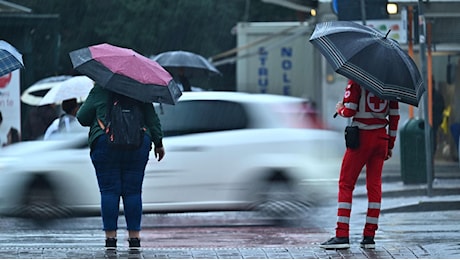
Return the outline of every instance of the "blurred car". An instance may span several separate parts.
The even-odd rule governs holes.
[[[165,135],[163,142],[166,150],[166,157],[158,163],[153,152],[146,168],[143,189],[143,209],[145,213],[164,213],[197,211],[256,210],[271,218],[284,219],[300,216],[331,193],[335,195],[341,157],[345,148],[342,134],[331,130],[314,128],[303,110],[305,99],[265,94],[253,94],[229,92],[185,92],[176,106],[166,105],[156,106]],[[100,215],[100,197],[94,170],[90,160],[87,139],[88,127],[70,134],[59,134],[50,140],[23,142],[8,146],[0,151],[0,215],[43,219],[70,216]]]

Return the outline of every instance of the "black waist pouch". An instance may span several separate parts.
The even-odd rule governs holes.
[[[345,129],[345,135],[346,147],[352,149],[356,149],[359,147],[360,143],[359,132],[359,128],[356,126],[347,126]]]

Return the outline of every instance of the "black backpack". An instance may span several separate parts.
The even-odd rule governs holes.
[[[115,148],[126,149],[135,149],[139,148],[143,141],[145,131],[144,124],[144,114],[142,108],[142,102],[120,94],[112,93],[111,97],[109,97],[109,102],[107,107],[106,120],[106,125],[105,129],[103,128],[108,136],[108,141],[109,145]]]

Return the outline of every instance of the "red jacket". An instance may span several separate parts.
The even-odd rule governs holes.
[[[346,117],[353,117],[352,125],[355,125],[364,130],[369,130],[383,128],[389,125],[388,133],[390,137],[389,148],[392,149],[394,145],[398,128],[398,123],[400,118],[399,111],[399,105],[397,101],[390,101],[381,99],[352,80],[350,79],[346,88],[343,100],[344,107],[338,111],[339,115]]]

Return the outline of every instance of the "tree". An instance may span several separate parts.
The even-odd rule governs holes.
[[[88,46],[105,42],[124,47],[131,48],[146,56],[154,55],[161,52],[172,50],[185,50],[198,53],[205,57],[209,57],[235,47],[236,41],[235,36],[231,34],[232,28],[247,15],[247,21],[283,21],[296,20],[295,12],[273,5],[263,3],[259,0],[174,0],[70,0],[16,0],[12,2],[31,8],[35,14],[60,14],[60,27],[61,41],[59,63],[59,71],[50,71],[48,75],[65,74],[73,74],[73,69],[68,55],[70,51]],[[231,67],[221,80],[220,85],[227,85],[223,89],[231,88],[235,81]],[[246,6],[251,8],[245,11]]]

